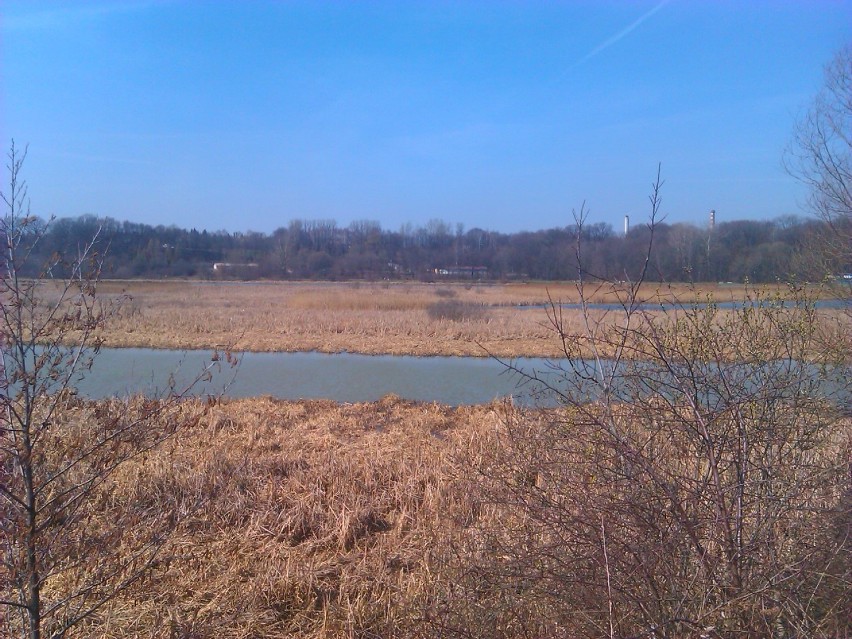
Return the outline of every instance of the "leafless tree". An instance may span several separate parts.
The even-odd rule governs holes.
[[[186,424],[179,399],[210,372],[209,368],[185,388],[171,387],[160,399],[131,398],[92,403],[77,398],[75,388],[90,367],[101,345],[101,328],[120,307],[122,298],[107,299],[96,294],[103,256],[97,250],[98,235],[66,257],[55,256],[43,266],[39,278],[27,279],[21,276],[46,228],[30,213],[26,185],[20,174],[26,155],[12,144],[8,157],[9,191],[1,196],[6,208],[0,227],[3,254],[0,260],[0,335],[4,373],[0,391],[0,635],[31,639],[64,637],[69,630],[92,615],[151,568],[174,521],[174,513],[153,512],[144,504],[129,505],[116,520],[104,520],[104,506],[110,498],[109,483],[127,461],[147,452]],[[151,428],[154,419],[166,427]]]
[[[809,203],[811,210],[827,223],[831,232],[825,236],[829,244],[818,252],[830,258],[829,267],[852,270],[852,43],[840,50],[824,70],[824,84],[807,112],[797,125],[793,139],[785,157],[785,164],[789,172],[803,182],[809,188]]]
[[[514,370],[541,394],[541,409],[508,411],[494,442],[467,462],[472,495],[480,491],[483,516],[462,544],[450,594],[431,611],[444,632],[467,636],[709,637],[838,637],[850,632],[849,603],[852,599],[852,528],[850,475],[849,352],[824,340],[825,322],[804,290],[793,288],[783,298],[755,290],[728,309],[711,299],[645,298],[647,265],[636,281],[602,282],[579,269],[577,289],[582,310],[579,327],[554,300],[549,317],[564,356],[545,371]],[[660,179],[653,186],[649,227],[652,238],[660,207]],[[604,289],[617,298],[609,310],[596,309],[590,300]],[[578,263],[582,264],[582,241],[577,242]]]

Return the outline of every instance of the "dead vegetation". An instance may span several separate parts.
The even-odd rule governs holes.
[[[691,587],[662,598],[671,605],[712,590],[712,577],[669,557],[683,557],[690,538],[675,525],[685,522],[652,495],[653,485],[628,478],[603,445],[595,445],[590,417],[567,409],[520,411],[506,402],[460,409],[388,398],[376,403],[344,404],[322,401],[287,402],[263,398],[208,404],[195,400],[184,401],[182,436],[125,465],[86,507],[92,532],[110,529],[113,521],[129,522],[116,547],[147,534],[149,517],[169,519],[172,530],[151,572],[84,622],[74,636],[89,639],[123,638],[446,637],[606,636],[606,588],[599,556],[602,546],[608,550],[618,618],[623,629],[643,615],[627,603],[652,600],[645,577],[681,579]],[[689,443],[643,427],[641,416],[625,405],[615,417],[626,433],[647,444],[656,464],[666,459],[667,479],[686,478],[680,490],[697,527],[713,526],[701,513],[699,487],[688,478],[703,472],[702,459],[683,454]],[[838,509],[833,525],[810,515],[773,527],[793,566],[802,552],[819,552],[819,538],[841,534],[848,524]],[[848,424],[808,455],[848,456]],[[844,503],[844,483],[814,484],[815,498]],[[102,405],[74,400],[69,408],[84,424]],[[602,521],[592,516],[601,505],[624,508]],[[663,547],[647,543],[650,527],[658,534],[666,530]],[[796,546],[789,535],[807,535],[817,546]],[[842,610],[827,611],[834,629],[842,629]],[[701,536],[709,551],[725,558],[724,548]],[[628,568],[638,551],[648,574]],[[46,584],[51,595],[65,586],[57,579]],[[822,563],[823,577],[843,566]],[[764,610],[760,619],[773,619],[778,610]],[[765,564],[749,560],[747,565],[759,571]]]
[[[94,526],[104,525],[128,511],[170,514],[175,528],[151,574],[92,616],[75,636],[91,638],[148,637],[385,637],[418,635],[425,627],[425,597],[436,588],[438,563],[434,559],[442,544],[476,516],[475,500],[453,487],[453,451],[475,446],[501,423],[501,404],[455,409],[429,404],[415,404],[390,397],[373,404],[340,405],[330,402],[285,402],[263,398],[210,405],[188,401],[183,409],[196,417],[182,435],[140,459],[124,465],[88,511]],[[144,534],[146,524],[142,517],[134,528],[123,531],[128,539]],[[92,407],[80,402],[75,410],[82,415]],[[62,582],[51,582],[49,587],[62,590]]]
[[[104,336],[106,347],[213,348],[231,344],[236,350],[347,352],[370,354],[450,355],[517,357],[522,356],[558,357],[561,351],[554,337],[545,306],[551,302],[576,304],[580,299],[575,283],[533,284],[501,284],[333,283],[122,282],[100,282],[98,294],[105,299],[126,294],[131,297],[123,304],[121,316],[111,321]],[[718,302],[736,299],[741,287],[648,287],[647,302],[676,299],[685,302],[704,299],[711,291]],[[587,303],[618,303],[616,287],[605,285],[586,292]],[[581,310],[564,310],[563,321],[581,328],[584,322]],[[592,321],[607,323],[612,314],[600,309],[590,309],[587,314]]]

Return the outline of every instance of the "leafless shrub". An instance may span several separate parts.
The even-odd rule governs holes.
[[[118,313],[123,298],[101,299],[96,294],[103,256],[96,251],[97,236],[68,259],[56,256],[42,268],[42,277],[57,272],[68,274],[64,279],[23,279],[21,275],[45,230],[30,213],[25,183],[19,178],[25,155],[12,146],[9,155],[10,191],[2,196],[6,209],[0,228],[3,255],[0,259],[0,391],[0,604],[0,626],[3,636],[37,639],[43,635],[59,639],[143,576],[158,559],[158,553],[174,524],[173,511],[146,509],[144,499],[134,503],[115,518],[105,519],[103,505],[109,502],[111,480],[125,463],[152,450],[193,418],[185,415],[178,400],[192,387],[172,388],[162,401],[139,399],[108,401],[93,407],[75,399],[75,386],[89,369],[100,346],[103,325]],[[160,427],[150,427],[155,417]],[[199,372],[204,378],[210,369]]]
[[[429,607],[432,621],[445,635],[470,636],[711,637],[834,637],[849,634],[848,602],[852,599],[852,558],[849,460],[852,424],[843,414],[849,405],[849,352],[825,339],[824,320],[801,290],[793,289],[786,302],[753,291],[734,311],[722,314],[714,303],[673,306],[671,312],[651,314],[639,305],[642,279],[619,286],[619,313],[612,323],[595,323],[588,314],[580,331],[563,322],[559,305],[551,305],[549,317],[565,358],[548,371],[518,371],[559,409],[543,409],[531,418],[509,412],[494,445],[467,460],[470,489],[494,515],[479,520],[469,536],[458,544],[452,583]],[[577,290],[582,304],[594,293],[581,270]],[[652,197],[651,236],[660,203],[658,179]]]
[[[450,288],[443,287],[435,289],[435,295],[441,298],[453,298],[457,296],[457,290]]]
[[[484,319],[488,310],[485,305],[472,302],[457,300],[445,300],[430,304],[427,308],[427,313],[431,320],[447,320],[455,322],[465,322],[478,321]]]

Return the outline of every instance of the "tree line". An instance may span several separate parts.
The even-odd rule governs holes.
[[[563,280],[576,278],[580,262],[587,277],[635,280],[644,266],[650,234],[648,225],[638,225],[624,235],[605,223],[579,224],[530,232],[504,233],[433,220],[418,228],[408,223],[396,231],[383,229],[378,221],[362,220],[341,227],[333,220],[296,219],[268,234],[257,232],[225,232],[148,225],[89,215],[31,224],[31,234],[40,238],[35,250],[42,262],[54,254],[67,255],[97,236],[100,251],[105,254],[105,278],[148,278],[173,277],[243,279],[412,279]],[[656,223],[648,276],[665,281],[733,281],[772,282],[781,279],[819,279],[827,273],[846,273],[852,270],[850,263],[814,264],[812,257],[827,229],[823,220],[786,216],[771,220],[739,220],[720,223],[711,228],[684,223]],[[578,257],[577,246],[583,246],[583,255]]]

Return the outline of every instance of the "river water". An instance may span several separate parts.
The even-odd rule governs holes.
[[[217,367],[212,380],[196,386],[191,394],[222,394],[231,397],[271,396],[284,399],[329,399],[342,402],[373,401],[391,393],[412,400],[433,401],[454,405],[486,403],[495,398],[511,395],[521,401],[530,401],[531,389],[529,385],[521,385],[521,376],[509,372],[505,364],[486,358],[459,357],[372,356],[346,353],[328,354],[310,353],[246,353],[239,355],[239,366],[233,369],[226,364]],[[92,368],[76,386],[82,394],[94,398],[141,393],[156,395],[168,389],[172,379],[177,387],[189,384],[211,359],[210,351],[178,351],[143,349],[102,349],[96,357]],[[550,370],[547,360],[530,358],[512,361],[525,370]]]
[[[652,303],[643,303],[635,305],[634,310],[641,311],[662,311],[669,312],[705,308],[708,304],[700,302],[692,304]],[[584,306],[578,303],[556,303],[555,306],[563,310],[581,310],[624,311],[625,306],[615,303],[589,303]],[[813,301],[814,308],[822,310],[845,310],[850,308],[850,301],[843,299],[827,299]],[[714,303],[715,307],[721,310],[737,310],[746,307],[755,307],[762,304],[766,306],[770,303],[765,300],[758,302],[728,301],[718,301]],[[552,304],[524,304],[511,307],[516,309],[526,310],[552,308]],[[794,303],[786,302],[787,307],[792,308]],[[780,306],[785,306],[785,302],[780,302]]]
[[[235,398],[265,396],[283,399],[326,399],[342,402],[374,401],[392,393],[406,399],[457,405],[487,403],[496,398],[511,396],[519,403],[545,405],[559,401],[554,389],[587,400],[600,395],[602,387],[594,381],[600,374],[594,361],[524,358],[503,362],[487,358],[457,357],[372,356],[347,353],[241,353],[237,367],[211,360],[211,351],[183,351],[144,349],[101,349],[90,368],[73,384],[82,395],[93,398],[139,394],[158,397],[175,388],[196,396],[221,395]],[[744,363],[723,364],[726,382],[736,388],[757,394],[767,383],[780,394],[817,396],[849,407],[852,390],[852,375],[847,367],[822,374],[816,367],[783,360],[755,365]],[[617,365],[612,396],[625,401],[640,395],[677,395],[679,386],[671,370],[658,364],[625,362]],[[719,396],[714,379],[722,370],[713,364],[683,366],[677,373],[682,381],[697,373],[704,400],[712,403]],[[211,379],[193,383],[203,370],[213,364]],[[531,381],[518,371],[536,376],[541,381]],[[601,362],[605,370],[616,366],[611,362]],[[542,392],[544,383],[552,386],[550,391]]]

